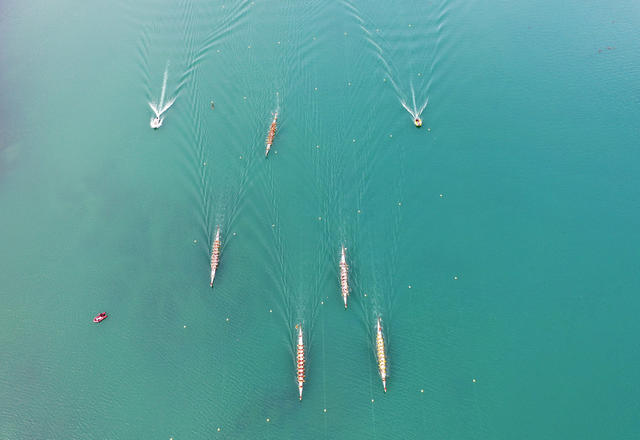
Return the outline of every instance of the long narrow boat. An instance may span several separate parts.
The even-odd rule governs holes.
[[[296,360],[297,366],[297,379],[299,395],[299,399],[302,400],[303,386],[305,379],[305,364],[304,347],[302,327],[301,325],[297,325],[298,330],[297,345],[297,356]]]
[[[213,287],[214,280],[216,272],[219,262],[221,241],[220,238],[220,227],[218,226],[216,231],[216,235],[214,241],[212,245],[211,264],[211,268],[210,287]]]
[[[276,131],[277,125],[278,112],[276,111],[272,122],[269,131],[266,141],[266,144],[265,157],[267,157],[271,148]]]
[[[385,350],[385,343],[382,331],[381,323],[381,319],[379,316],[377,321],[376,342],[376,347],[378,366],[379,371],[382,381],[384,389],[384,392],[386,392],[387,368],[387,364]]]
[[[349,294],[348,275],[348,266],[346,262],[346,258],[345,249],[344,245],[342,245],[340,265],[340,275],[341,291],[344,302],[345,310],[347,307],[347,298]]]

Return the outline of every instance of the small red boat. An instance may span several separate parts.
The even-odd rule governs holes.
[[[93,322],[95,323],[99,323],[105,319],[106,319],[108,315],[104,312],[99,314],[94,317]]]

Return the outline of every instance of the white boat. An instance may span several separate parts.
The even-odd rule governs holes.
[[[299,395],[299,399],[302,400],[303,387],[305,380],[305,362],[304,347],[302,327],[301,324],[296,326],[298,328],[297,347],[296,359],[297,371],[297,379]]]
[[[269,132],[266,140],[266,144],[265,157],[267,157],[269,153],[271,146],[272,146],[274,137],[276,132],[278,112],[276,111],[272,122],[270,126]]]
[[[340,275],[341,291],[344,302],[345,310],[347,307],[347,299],[349,294],[348,275],[348,266],[346,262],[346,248],[342,245],[340,265]]]
[[[163,118],[157,116],[153,118],[151,118],[150,123],[150,127],[154,129],[158,129],[162,124],[163,122]]]
[[[220,238],[220,228],[218,225],[217,229],[216,234],[214,241],[212,245],[211,262],[211,268],[210,287],[213,287],[214,280],[216,272],[219,262],[221,241]]]
[[[379,316],[377,321],[376,338],[376,350],[378,365],[379,373],[381,377],[383,385],[384,391],[386,393],[386,381],[388,376],[387,369],[387,363],[385,349],[385,343],[381,325],[381,319]]]

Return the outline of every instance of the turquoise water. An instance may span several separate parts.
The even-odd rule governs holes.
[[[637,383],[639,314],[640,128],[640,6],[636,1],[550,2],[463,1],[209,2],[7,2],[0,7],[0,436],[10,439],[372,438],[389,439],[639,438],[640,389]],[[296,399],[294,326],[305,327],[308,369],[303,402]],[[381,315],[387,339],[390,377],[384,394],[375,363],[374,324]],[[343,310],[338,281],[338,253],[343,242],[348,249],[352,289],[349,310]],[[159,100],[166,68],[166,99],[176,97],[159,131],[149,129],[150,101]],[[221,226],[224,246],[214,289],[208,285],[210,244],[217,224]],[[264,140],[275,108],[281,113],[279,127],[269,159],[264,159]],[[412,108],[412,89],[419,108],[428,99],[422,129],[415,129],[402,101]],[[101,325],[90,321],[101,310],[111,315]]]

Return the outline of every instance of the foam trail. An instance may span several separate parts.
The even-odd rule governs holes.
[[[150,107],[156,116],[157,117],[161,116],[160,115],[156,105],[154,102],[150,102],[148,103]]]
[[[154,113],[158,118],[164,113],[172,106],[176,99],[175,97],[170,99],[165,104],[166,91],[168,79],[168,74],[169,62],[167,62],[163,77],[163,82],[162,86],[160,99],[158,103],[152,101],[148,103],[150,107]]]
[[[167,62],[163,78],[163,82],[160,100],[158,107],[161,108],[163,107],[165,97],[166,93],[166,88],[168,77],[168,72],[169,62]],[[162,112],[163,111],[159,112],[162,113]]]
[[[413,108],[409,107],[405,99],[399,98],[400,102],[405,109],[410,113],[413,119],[418,119],[428,104],[429,99],[428,96],[425,102],[418,111],[416,103],[415,92],[413,87],[411,84],[411,92],[412,98]]]
[[[411,85],[411,90],[413,105],[414,110],[416,110],[417,109],[415,97],[415,91],[412,84]]]
[[[425,102],[421,108],[420,109],[418,113],[418,116],[422,113],[427,106],[429,101],[429,100],[428,96]]]
[[[176,98],[174,97],[169,100],[160,111],[160,115],[161,114],[165,112],[172,106],[175,101]]]

